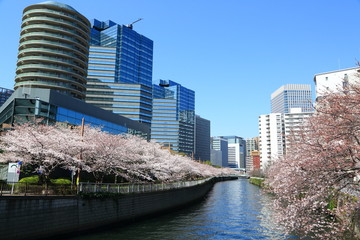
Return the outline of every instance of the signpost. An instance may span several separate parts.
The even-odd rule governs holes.
[[[12,184],[11,194],[13,194],[14,186],[15,183],[19,181],[20,170],[21,162],[17,162],[19,163],[9,163],[8,166],[8,172],[7,181],[10,182],[11,180]]]

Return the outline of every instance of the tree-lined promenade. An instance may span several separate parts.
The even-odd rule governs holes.
[[[132,135],[114,135],[89,126],[85,127],[84,134],[80,134],[79,129],[60,125],[47,125],[35,123],[18,124],[1,137],[0,147],[3,151],[0,161],[4,163],[9,162],[22,162],[23,167],[32,166],[35,173],[39,175],[42,182],[47,182],[52,172],[59,168],[76,172],[87,172],[92,174],[97,182],[102,182],[105,176],[112,176],[130,182],[166,182],[185,181],[222,175],[234,174],[234,170],[215,168],[209,165],[194,161],[188,157],[171,153],[166,149],[162,149],[160,145],[154,142],[148,142],[143,138]]]

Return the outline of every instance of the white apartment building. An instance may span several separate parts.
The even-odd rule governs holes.
[[[287,149],[289,145],[289,137],[292,133],[296,135],[296,132],[300,130],[307,119],[313,115],[313,112],[301,112],[301,108],[291,108],[290,113],[284,114],[284,125],[285,145]]]
[[[289,146],[289,137],[292,133],[296,134],[296,131],[299,131],[306,120],[308,118],[312,116],[313,112],[301,112],[301,108],[292,108],[289,113],[284,114],[280,113],[273,113],[266,115],[259,115],[259,149],[260,153],[261,169],[264,169],[271,162],[282,156],[286,154],[286,147]]]
[[[283,156],[284,152],[284,148],[285,142],[283,133],[284,131],[283,113],[271,113],[266,115],[259,115],[259,149],[260,153],[261,169],[266,168],[269,163],[273,160],[277,159],[279,157]]]
[[[323,73],[315,74],[314,78],[316,93],[316,98],[320,97],[327,94],[331,92],[337,92],[343,89],[349,84],[353,84],[360,83],[360,73],[359,75],[360,68],[358,67],[353,67],[355,68],[351,68],[340,70]]]

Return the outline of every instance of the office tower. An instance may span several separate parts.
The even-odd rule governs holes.
[[[211,161],[212,165],[214,165],[222,167],[228,167],[228,140],[221,137],[212,137],[211,140]]]
[[[11,95],[14,91],[9,89],[3,88],[0,87],[0,108]]]
[[[171,80],[160,80],[159,85],[153,84],[153,116],[151,126],[151,139],[152,139],[172,149],[172,150],[190,155],[194,154],[194,141],[195,107],[195,92]]]
[[[87,67],[89,42],[90,24],[86,18],[70,6],[52,1],[36,4],[29,6],[24,9],[21,27],[20,40],[14,90],[21,87],[32,88],[43,88],[56,90],[56,91],[82,100],[85,99]],[[23,94],[30,94],[28,92]]]
[[[289,113],[290,108],[301,108],[303,112],[313,112],[312,100],[312,96],[311,85],[305,84],[288,84],[281,87],[271,94],[271,113]]]
[[[131,25],[119,25],[109,20],[104,22],[95,19],[92,20],[88,75],[88,79],[86,98],[86,102],[129,118],[150,125],[152,114],[152,71],[153,49],[153,41],[133,30]]]
[[[283,132],[284,132],[284,125],[283,114],[279,113],[272,113],[265,115],[259,115],[259,146],[261,165],[261,169],[265,169],[271,162],[275,160],[279,157],[282,157],[284,153],[285,143]]]
[[[245,170],[246,166],[246,142],[243,138],[236,136],[221,136],[221,138],[227,139],[228,143],[228,166],[232,168],[239,168]]]
[[[15,123],[33,121],[39,119],[48,124],[59,122],[70,125],[80,125],[83,118],[88,125],[100,127],[104,130],[115,134],[124,133],[136,134],[148,139],[150,138],[150,130],[148,126],[118,115],[84,102],[87,64],[88,47],[87,43],[90,38],[90,22],[70,6],[54,2],[44,2],[44,3],[28,6],[24,11],[18,59],[18,66],[14,93],[9,98],[0,108],[0,124],[4,127],[8,127]]]
[[[259,149],[258,147],[259,141],[259,137],[255,137],[253,138],[247,138],[246,141],[246,171],[249,172],[253,170],[253,161],[251,157],[251,152]]]
[[[359,84],[360,82],[360,77],[359,73],[360,69],[359,67],[354,67],[356,68],[351,68],[340,70],[323,73],[316,74],[314,77],[315,86],[316,92],[316,99],[325,95],[333,92],[337,92],[345,90],[349,85],[350,84]]]
[[[196,115],[195,118],[195,151],[194,158],[197,160],[206,161],[210,161],[210,121],[206,119],[202,118],[198,115]]]

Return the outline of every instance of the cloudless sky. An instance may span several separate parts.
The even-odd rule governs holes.
[[[171,79],[196,92],[196,114],[211,121],[211,136],[236,135],[246,138],[258,136],[258,115],[270,113],[270,94],[284,84],[310,84],[314,87],[313,79],[315,74],[347,68],[355,67],[360,54],[360,0],[204,0],[61,0],[60,2],[70,5],[90,20],[94,18],[104,21],[109,19],[119,24],[128,24],[140,18],[144,19],[134,25],[134,30],[154,41],[153,76],[154,81],[161,79]],[[0,0],[0,21],[1,25],[0,36],[0,87],[13,89],[22,12],[25,7],[43,1],[25,0]]]

